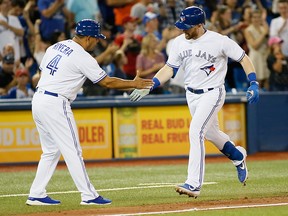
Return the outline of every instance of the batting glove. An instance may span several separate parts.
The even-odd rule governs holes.
[[[145,96],[149,94],[150,90],[151,89],[135,89],[130,95],[130,100],[134,102],[134,101],[138,101],[140,100]]]
[[[247,100],[249,104],[257,103],[259,99],[259,86],[258,82],[254,81],[251,81],[250,83],[250,87],[248,89],[246,94]]]

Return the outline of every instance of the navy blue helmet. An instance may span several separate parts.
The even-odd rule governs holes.
[[[90,19],[83,19],[77,23],[76,28],[75,30],[76,34],[84,36],[89,36],[97,38],[106,39],[106,36],[102,34],[101,33],[101,27],[100,23],[94,20]]]
[[[205,24],[205,20],[206,16],[204,11],[200,8],[195,6],[190,6],[192,7],[188,7],[183,10],[180,15],[180,18],[175,24],[176,27],[183,30],[187,30],[199,24]]]

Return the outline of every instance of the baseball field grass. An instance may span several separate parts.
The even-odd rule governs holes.
[[[249,177],[246,186],[242,186],[238,181],[235,167],[229,161],[223,162],[206,163],[205,183],[198,198],[189,198],[185,195],[179,196],[174,189],[174,185],[185,182],[187,167],[186,163],[178,163],[172,160],[168,164],[142,165],[132,165],[102,166],[89,166],[87,169],[89,177],[99,194],[113,201],[111,205],[103,206],[80,206],[80,194],[77,190],[65,166],[57,168],[47,188],[47,192],[52,198],[61,200],[61,206],[29,206],[25,205],[30,186],[35,176],[36,167],[18,171],[0,170],[0,216],[21,215],[85,215],[89,216],[110,214],[127,215],[141,215],[145,212],[155,212],[148,215],[157,215],[161,214],[185,216],[190,215],[211,215],[215,216],[226,215],[236,216],[288,215],[288,159],[286,160],[260,161],[248,161]]]

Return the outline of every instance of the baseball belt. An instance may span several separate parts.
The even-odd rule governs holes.
[[[37,87],[35,92],[41,93],[55,97],[57,97],[65,99],[69,101],[71,101],[69,99],[59,94],[45,90],[38,87]]]
[[[198,94],[202,94],[209,91],[213,90],[215,88],[201,89],[193,89],[189,87],[187,87],[187,91],[188,89],[191,93]]]

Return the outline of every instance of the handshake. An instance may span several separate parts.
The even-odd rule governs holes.
[[[135,88],[134,90],[130,95],[130,100],[134,102],[134,101],[138,101],[142,99],[142,98],[150,93],[150,92],[154,87],[155,83],[150,79],[143,79],[137,76],[136,76],[133,81],[137,84],[133,87]]]
[[[130,100],[134,102],[137,101],[141,100],[144,96],[148,95],[151,91],[159,86],[160,86],[160,80],[159,82],[158,78],[155,77],[151,80],[153,81],[153,85],[149,88],[139,89],[135,89],[130,95]]]

